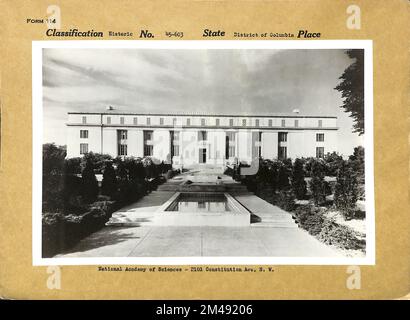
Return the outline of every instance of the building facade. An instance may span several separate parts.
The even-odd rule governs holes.
[[[306,157],[322,157],[328,152],[337,151],[337,118],[329,116],[277,115],[211,115],[189,114],[145,114],[119,113],[112,110],[101,113],[88,113],[72,112],[68,113],[68,130],[67,157],[79,157],[88,152],[108,154],[114,157],[121,156],[145,157],[149,156],[167,163],[172,163],[175,168],[188,167],[207,164],[217,166],[224,166],[238,161],[249,163],[258,156],[266,159]]]

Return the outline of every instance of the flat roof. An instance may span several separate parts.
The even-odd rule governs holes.
[[[201,117],[252,117],[265,118],[263,117],[270,118],[332,118],[336,119],[336,116],[322,115],[301,115],[297,114],[293,115],[289,114],[244,114],[216,114],[194,113],[138,113],[128,112],[108,111],[106,112],[68,112],[68,114],[101,115],[123,115],[146,116],[185,116],[196,117],[194,116]]]

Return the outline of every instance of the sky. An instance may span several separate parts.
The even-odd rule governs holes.
[[[219,114],[292,114],[294,109],[300,109],[300,115],[329,115],[338,117],[339,134],[338,145],[339,153],[346,156],[352,153],[355,146],[363,145],[363,137],[352,133],[352,119],[340,107],[342,103],[341,93],[333,89],[340,81],[339,77],[352,62],[341,49],[294,49],[290,50],[254,49],[211,50],[197,49],[193,50],[125,49],[48,49],[43,49],[43,88],[44,142],[53,142],[59,145],[66,145],[66,132],[67,112],[104,112],[109,104],[120,112],[163,113],[184,113],[191,112]]]

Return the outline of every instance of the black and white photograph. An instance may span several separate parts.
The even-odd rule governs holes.
[[[33,42],[33,260],[35,264],[201,264],[375,264],[374,227],[372,66],[371,61],[371,41],[315,41],[103,41],[61,41]]]

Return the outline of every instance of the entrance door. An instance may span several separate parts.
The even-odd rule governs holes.
[[[199,148],[199,163],[206,163],[206,148]]]

